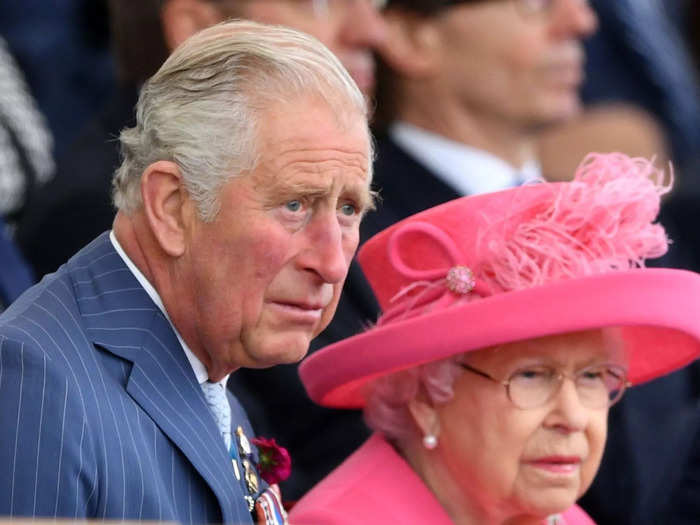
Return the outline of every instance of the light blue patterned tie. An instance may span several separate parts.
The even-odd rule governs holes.
[[[201,384],[206,402],[210,409],[218,426],[220,432],[226,445],[227,450],[230,450],[232,438],[231,433],[231,410],[228,401],[225,388],[221,383],[214,383],[207,381]]]

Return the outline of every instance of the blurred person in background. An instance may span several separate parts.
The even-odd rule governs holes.
[[[12,55],[4,39],[0,37],[0,217],[4,217],[7,223],[13,226],[22,218],[39,188],[48,182],[54,174],[53,139],[44,116],[39,109],[26,83],[23,75]]]
[[[81,130],[97,112],[114,90],[114,62],[109,47],[108,0],[23,0],[0,2],[0,32],[25,75],[30,90],[46,119],[55,144],[54,152],[57,159],[62,156]]]
[[[44,118],[30,93],[23,76],[4,40],[0,36],[0,313],[6,308],[27,288],[33,284],[34,276],[12,240],[15,224],[23,215],[37,190],[52,177],[54,168],[52,153],[52,138]]]
[[[622,0],[614,2],[591,0],[591,5],[599,17],[600,29],[585,42],[587,55],[585,80],[582,86],[582,97],[587,110],[578,118],[544,132],[539,142],[540,156],[548,179],[563,180],[571,173],[579,157],[586,151],[624,151],[630,155],[655,156],[660,162],[668,159],[673,162],[676,181],[674,193],[665,199],[660,217],[674,241],[661,264],[700,271],[700,236],[695,226],[700,220],[697,203],[700,199],[700,73],[697,56],[698,3],[692,0]]]

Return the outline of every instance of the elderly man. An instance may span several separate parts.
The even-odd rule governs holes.
[[[102,234],[54,274],[19,298],[0,318],[0,515],[203,522],[250,523],[254,504],[259,517],[271,493],[256,473],[256,452],[245,414],[224,388],[228,375],[241,367],[262,367],[302,359],[313,336],[323,329],[333,315],[347,269],[358,243],[360,218],[370,204],[371,150],[364,97],[335,57],[316,40],[292,30],[237,21],[205,30],[183,44],[144,86],[137,107],[137,126],[121,133],[124,160],[114,178],[114,197],[118,212],[111,232]]]

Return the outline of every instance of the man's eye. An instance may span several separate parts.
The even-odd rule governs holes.
[[[348,216],[352,216],[357,214],[357,210],[355,206],[352,204],[345,204],[341,206],[341,213],[344,215]]]
[[[297,212],[302,209],[302,204],[300,200],[294,200],[287,202],[285,205],[286,209],[292,212]]]

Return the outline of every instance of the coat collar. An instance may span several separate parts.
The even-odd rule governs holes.
[[[234,477],[229,456],[215,422],[207,406],[193,370],[168,320],[154,303],[115,250],[106,232],[90,244],[68,263],[67,270],[71,278],[88,337],[93,344],[133,364],[126,386],[127,392],[182,452],[206,481],[218,498],[224,522],[232,522],[238,518],[234,510],[242,501],[240,487]]]

